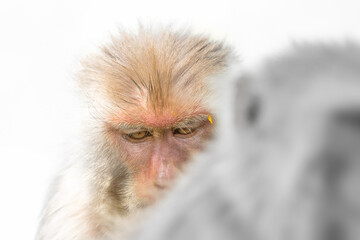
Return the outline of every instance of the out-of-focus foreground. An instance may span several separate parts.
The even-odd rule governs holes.
[[[151,217],[133,237],[137,240],[229,239],[304,240],[320,239],[327,240],[347,240],[360,238],[360,163],[359,159],[360,143],[360,47],[352,42],[332,45],[314,44],[295,45],[290,52],[268,59],[261,69],[248,73],[229,83],[219,107],[219,128],[217,139],[210,144],[206,153],[199,157],[197,164],[163,203],[156,209]]]

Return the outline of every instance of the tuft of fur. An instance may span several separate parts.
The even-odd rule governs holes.
[[[278,240],[359,239],[359,202],[358,177],[360,173],[359,154],[360,70],[360,46],[353,43],[335,45],[307,44],[294,46],[293,50],[269,60],[257,72],[248,72],[242,79],[230,84],[222,99],[231,104],[223,106],[217,115],[220,122],[218,137],[210,145],[206,152],[199,157],[190,172],[158,208],[132,239],[141,240],[223,239],[268,240]]]
[[[108,113],[103,110],[111,109],[111,113],[118,113],[118,117],[126,116],[130,119],[139,119],[139,113],[154,112],[159,115],[165,112],[171,112],[178,116],[186,115],[189,109],[200,108],[206,104],[210,95],[210,91],[208,82],[210,77],[223,70],[228,66],[231,49],[220,42],[212,41],[202,35],[193,35],[188,32],[174,31],[167,29],[162,29],[157,31],[140,28],[137,34],[121,32],[119,37],[113,37],[110,43],[102,47],[100,53],[89,57],[83,64],[84,68],[79,75],[81,86],[88,94],[94,106],[98,106],[96,112]],[[105,99],[106,103],[98,103],[99,95],[103,95],[99,99]]]

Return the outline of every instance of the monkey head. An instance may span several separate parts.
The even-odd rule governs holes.
[[[167,31],[149,32],[141,28],[137,34],[121,33],[121,38],[113,38],[111,43],[101,48],[101,52],[87,59],[80,74],[80,85],[88,97],[88,101],[94,123],[93,127],[87,131],[95,132],[96,139],[102,139],[98,144],[90,142],[98,163],[94,164],[101,187],[100,192],[111,193],[115,200],[112,204],[121,205],[122,209],[130,209],[145,206],[154,201],[158,192],[167,187],[188,160],[190,154],[201,148],[205,140],[211,136],[213,126],[208,117],[214,113],[207,105],[212,92],[209,81],[211,77],[222,72],[228,65],[230,50],[221,43],[215,42],[198,35],[191,36],[187,33],[183,33]],[[124,199],[130,200],[124,204]],[[110,164],[104,163],[111,160]]]

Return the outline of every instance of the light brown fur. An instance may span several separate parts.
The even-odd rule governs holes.
[[[53,186],[53,192],[45,209],[37,239],[57,239],[61,240],[72,239],[100,239],[111,230],[115,218],[127,218],[145,205],[136,194],[133,175],[138,171],[136,166],[126,165],[125,160],[130,158],[133,154],[120,144],[118,127],[143,126],[165,129],[175,125],[185,125],[195,119],[205,119],[210,110],[206,104],[211,93],[208,81],[210,77],[225,70],[230,60],[230,49],[222,44],[199,35],[191,35],[186,32],[176,32],[166,29],[155,31],[141,28],[137,34],[121,32],[119,37],[113,37],[111,43],[102,47],[99,53],[91,56],[83,62],[83,67],[78,76],[79,83],[86,96],[90,114],[85,129],[85,140],[80,145],[79,152],[71,161]],[[189,153],[184,152],[184,159]]]
[[[186,32],[174,32],[166,30],[161,30],[154,33],[141,28],[137,34],[122,32],[120,38],[113,37],[111,43],[103,47],[101,53],[91,57],[84,62],[84,68],[80,75],[80,82],[82,87],[90,91],[99,91],[108,97],[112,108],[117,108],[118,116],[127,116],[131,119],[138,119],[139,112],[146,114],[152,112],[159,114],[170,111],[173,115],[180,116],[193,115],[188,113],[190,109],[196,111],[196,107],[204,106],[209,93],[207,78],[226,68],[230,49],[217,42],[208,39],[200,35],[191,36]],[[97,94],[93,92],[91,97]]]

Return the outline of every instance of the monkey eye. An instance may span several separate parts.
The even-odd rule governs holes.
[[[142,140],[149,136],[151,136],[151,133],[149,131],[145,130],[141,131],[138,131],[133,133],[127,134],[126,133],[126,138],[130,140],[137,141]]]
[[[173,130],[173,134],[186,135],[188,135],[194,132],[195,129],[191,128],[177,128]]]

